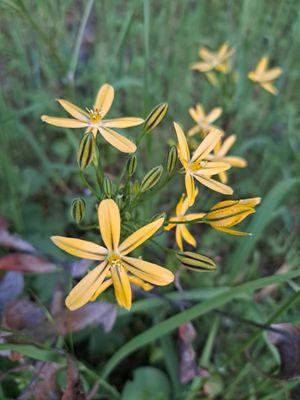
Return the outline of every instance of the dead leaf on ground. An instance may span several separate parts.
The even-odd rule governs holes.
[[[8,229],[8,225],[6,221],[6,220],[1,217],[0,218],[0,246],[5,247],[11,248],[20,251],[25,251],[33,253],[36,253],[37,251],[31,244],[24,240],[19,236],[15,234],[11,234]]]
[[[83,388],[75,362],[71,356],[67,356],[67,384],[62,397],[61,400],[87,400],[87,396],[84,392]]]
[[[53,272],[57,269],[55,264],[51,263],[40,256],[23,253],[13,253],[7,255],[0,258],[0,270],[6,270],[23,272],[34,273],[46,273]]]
[[[6,273],[5,274],[0,281],[0,313],[1,315],[4,305],[16,299],[20,293],[22,293],[24,285],[24,279],[22,274],[18,272],[14,272],[10,271]]]

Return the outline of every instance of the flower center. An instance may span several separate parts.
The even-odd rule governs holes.
[[[98,123],[102,118],[102,116],[99,110],[94,106],[93,105],[93,109],[86,108],[87,111],[89,116],[90,122],[94,124],[94,123]]]
[[[188,168],[190,172],[195,172],[201,169],[202,168],[203,168],[207,165],[207,161],[201,160],[203,161],[198,162],[194,162],[190,164],[189,163],[189,168]]]
[[[114,253],[113,251],[108,254],[108,258],[107,259],[109,263],[111,266],[112,267],[116,266],[121,265],[121,259],[120,255],[115,252]]]

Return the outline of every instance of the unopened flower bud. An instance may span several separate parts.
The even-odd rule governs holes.
[[[166,103],[161,103],[154,108],[146,118],[144,127],[146,132],[150,132],[151,131],[162,121],[166,114],[168,110],[168,104]]]
[[[135,173],[137,166],[137,159],[136,155],[131,156],[127,162],[127,172],[130,178]]]
[[[170,147],[167,158],[167,170],[170,175],[173,171],[176,165],[178,157],[178,154],[177,149],[175,145],[174,145]]]
[[[95,140],[93,135],[91,132],[87,132],[82,138],[79,147],[77,155],[77,161],[79,166],[81,170],[83,170],[92,162],[95,150]]]
[[[109,177],[107,176],[105,176],[103,182],[103,188],[104,194],[107,196],[105,197],[111,198],[112,194],[112,183]]]
[[[81,198],[76,198],[78,199],[74,199],[71,206],[71,215],[73,219],[76,223],[80,223],[83,219],[85,214],[85,201]]]
[[[161,176],[163,171],[163,167],[161,166],[157,166],[152,169],[146,174],[141,183],[141,189],[140,187],[141,192],[144,192],[152,188],[156,185],[159,180]]]
[[[216,265],[214,261],[210,258],[204,255],[202,255],[198,253],[186,251],[187,252],[178,252],[176,255],[182,266],[191,270],[199,272],[208,271],[212,271],[216,269]]]

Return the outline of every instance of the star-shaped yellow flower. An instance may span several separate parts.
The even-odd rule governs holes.
[[[196,192],[194,178],[196,180],[205,186],[217,192],[224,194],[231,195],[233,192],[232,188],[211,178],[211,176],[218,174],[229,169],[230,165],[228,163],[220,162],[214,162],[206,161],[207,157],[219,141],[223,133],[215,129],[210,132],[202,141],[191,157],[187,141],[184,133],[180,126],[174,121],[174,125],[178,140],[178,155],[182,165],[183,165],[185,172],[185,184],[189,206],[193,206],[196,196]]]
[[[222,112],[222,108],[218,107],[214,108],[206,115],[203,107],[201,104],[197,104],[193,109],[192,106],[189,110],[190,115],[197,125],[191,128],[188,132],[188,136],[192,136],[200,132],[203,138],[212,128],[219,129],[212,124],[221,116]]]
[[[278,92],[277,88],[273,85],[274,80],[278,78],[282,73],[282,69],[279,67],[275,67],[268,70],[267,68],[268,66],[268,58],[263,56],[257,65],[257,66],[255,70],[248,73],[248,78],[253,81],[257,83],[267,91],[274,95],[276,95]]]
[[[191,65],[191,69],[206,73],[210,71],[214,70],[225,73],[228,72],[229,67],[227,62],[230,57],[234,54],[235,50],[234,48],[230,48],[230,46],[226,42],[215,52],[211,51],[204,47],[200,48],[199,53],[200,58],[204,61],[194,63]]]
[[[164,286],[170,283],[174,280],[174,276],[172,272],[167,269],[150,262],[137,258],[128,257],[127,254],[131,252],[152,236],[164,224],[164,218],[161,218],[144,226],[131,235],[119,245],[120,237],[121,223],[119,209],[116,203],[111,199],[107,199],[100,202],[98,209],[98,216],[101,236],[106,247],[101,246],[92,242],[79,239],[56,236],[51,238],[56,245],[63,250],[75,256],[93,260],[102,261],[99,265],[87,274],[71,291],[66,300],[66,306],[71,310],[75,310],[83,306],[90,301],[94,301],[106,288],[113,284],[116,298],[119,305],[129,310],[131,308],[132,296],[130,282],[139,284],[147,290],[152,287],[144,282],[145,281],[151,284]]]
[[[41,117],[42,121],[55,126],[69,128],[87,128],[87,131],[92,131],[95,137],[98,131],[106,141],[121,151],[127,153],[131,153],[136,151],[136,145],[131,141],[110,128],[124,128],[136,126],[141,124],[145,121],[141,118],[129,117],[110,119],[103,119],[111,107],[114,97],[114,88],[108,84],[103,84],[100,88],[96,97],[93,108],[91,109],[86,108],[86,112],[67,100],[59,99],[57,101],[73,118],[65,118],[53,117],[45,115]]]
[[[176,230],[175,235],[177,244],[179,249],[183,252],[183,239],[189,244],[196,247],[196,241],[192,234],[189,231],[184,222],[192,221],[203,217],[206,213],[197,213],[185,214],[189,206],[188,199],[184,193],[176,206],[176,216],[170,218],[170,222],[165,228],[166,230],[170,230],[175,227]],[[198,191],[196,188],[196,197],[198,193]],[[173,223],[171,222],[182,222],[180,223]]]
[[[241,157],[235,156],[227,156],[228,152],[235,142],[236,140],[236,135],[231,135],[226,138],[222,144],[221,140],[217,144],[214,149],[212,153],[207,156],[207,160],[212,161],[219,161],[228,163],[232,167],[243,168],[247,166],[247,161]],[[220,172],[219,177],[222,183],[228,183],[228,177],[226,172]]]

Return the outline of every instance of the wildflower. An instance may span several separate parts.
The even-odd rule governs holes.
[[[71,291],[66,300],[66,306],[71,310],[75,310],[83,306],[90,301],[94,301],[100,294],[110,286],[113,285],[117,301],[120,306],[129,310],[131,308],[132,296],[130,282],[137,284],[148,291],[151,287],[151,284],[164,286],[170,283],[175,279],[173,273],[167,269],[147,261],[137,258],[128,257],[127,254],[134,250],[153,235],[163,224],[164,218],[158,219],[144,226],[131,235],[119,245],[121,224],[119,209],[116,203],[111,199],[107,199],[100,202],[98,209],[98,216],[101,236],[106,248],[95,243],[79,239],[56,236],[51,238],[56,245],[63,250],[75,256],[87,259],[96,260],[101,262],[98,266],[88,273]]]
[[[176,207],[176,216],[170,218],[170,223],[165,228],[166,230],[170,230],[175,227],[175,235],[177,244],[179,249],[183,252],[183,243],[182,239],[186,241],[186,242],[196,248],[196,240],[189,231],[184,222],[188,222],[196,220],[202,218],[206,213],[193,213],[185,215],[187,210],[189,206],[188,202],[188,198],[183,194]],[[196,197],[199,191],[196,189]],[[179,221],[181,223],[175,223]]]
[[[55,126],[70,128],[87,128],[87,131],[92,132],[95,137],[98,131],[106,141],[121,151],[127,153],[131,153],[136,151],[136,145],[128,139],[110,128],[124,128],[136,126],[141,124],[145,121],[141,118],[129,117],[110,119],[103,119],[111,107],[114,97],[114,89],[110,84],[105,84],[100,87],[92,109],[86,108],[86,112],[67,100],[59,99],[56,101],[74,118],[61,118],[44,115],[41,117],[42,121]]]
[[[185,172],[185,184],[189,206],[193,206],[196,196],[196,192],[194,179],[209,188],[220,193],[231,195],[233,192],[232,188],[211,178],[211,176],[218,174],[223,171],[227,170],[231,167],[228,163],[220,162],[214,162],[206,161],[206,159],[209,154],[214,148],[221,138],[222,134],[219,130],[212,130],[203,140],[195,151],[192,157],[190,157],[190,153],[187,141],[184,133],[180,126],[174,121],[174,125],[178,140],[178,155],[182,165],[183,165]]]
[[[199,53],[200,58],[204,61],[196,62],[191,65],[191,69],[206,73],[210,71],[215,70],[219,72],[226,73],[229,71],[229,67],[228,62],[229,58],[235,53],[235,49],[230,47],[226,42],[215,52],[213,52],[204,47],[200,48]]]
[[[258,64],[257,65],[255,71],[252,71],[248,73],[248,78],[254,82],[256,82],[261,85],[264,89],[274,95],[276,95],[278,92],[277,88],[273,85],[274,80],[278,78],[282,73],[282,69],[279,67],[275,67],[268,70],[267,71],[268,63],[268,57],[262,57]]]
[[[232,229],[231,228],[239,223],[245,219],[249,215],[255,213],[255,206],[259,204],[262,198],[257,198],[253,198],[238,200],[229,200],[220,202],[213,206],[209,212],[205,216],[201,222],[207,223],[208,224],[215,229],[229,234],[238,236],[251,235],[250,233],[243,232]]]
[[[232,167],[243,168],[247,166],[247,161],[241,157],[233,156],[227,156],[228,152],[235,142],[236,140],[236,135],[231,135],[224,140],[223,145],[220,140],[215,147],[213,153],[207,156],[207,160],[214,161],[219,161],[228,163]],[[228,179],[227,174],[225,171],[219,173],[219,177],[222,183],[227,183]]]
[[[214,108],[206,115],[203,107],[201,104],[197,104],[194,108],[190,108],[189,111],[190,115],[197,125],[196,125],[188,131],[188,136],[192,136],[196,134],[197,133],[201,133],[203,137],[213,128],[216,129],[220,129],[213,125],[214,120],[215,121],[221,116],[222,112],[222,108],[218,107]]]

